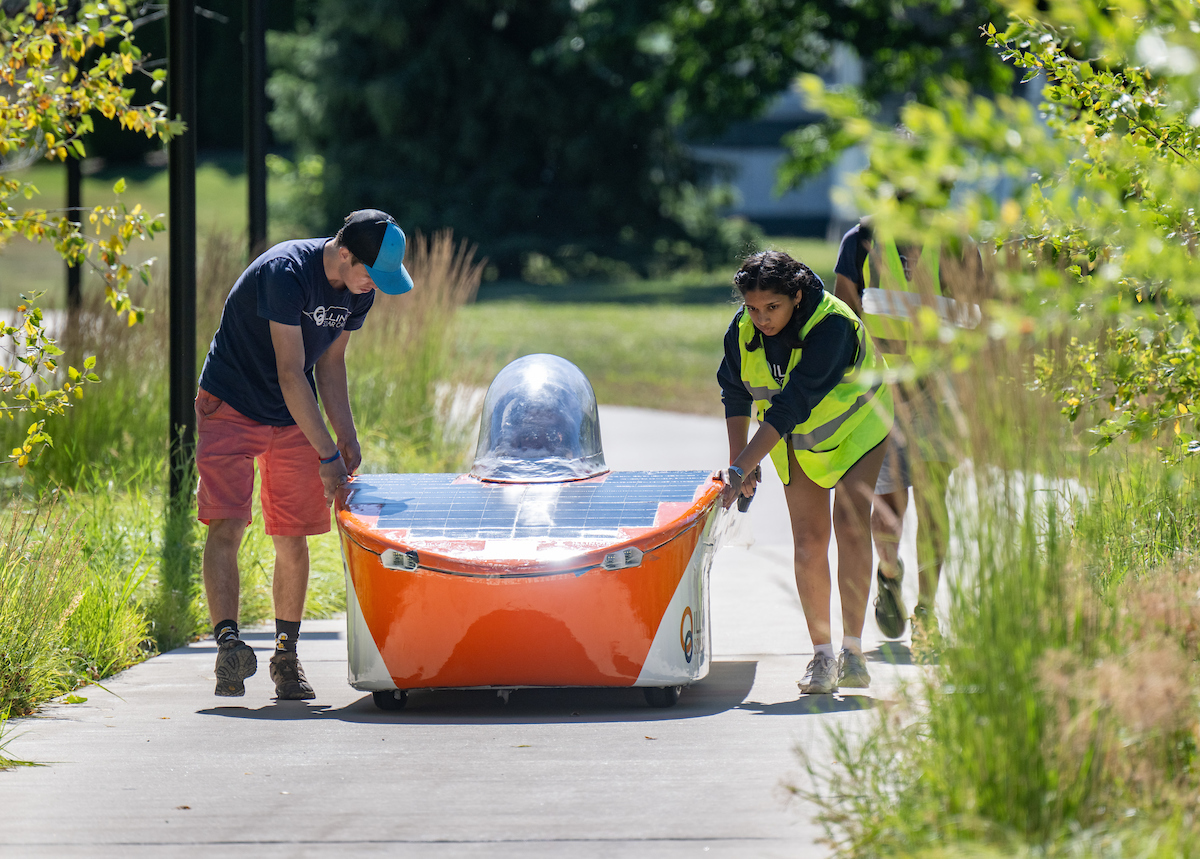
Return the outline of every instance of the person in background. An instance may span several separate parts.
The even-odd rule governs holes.
[[[744,301],[724,337],[724,358],[717,374],[726,413],[730,465],[718,473],[725,484],[721,501],[727,508],[739,495],[750,497],[757,488],[759,462],[769,455],[782,480],[793,533],[796,583],[815,652],[798,687],[805,694],[833,693],[841,687],[860,688],[870,685],[861,639],[870,584],[872,555],[869,523],[873,490],[893,420],[891,393],[880,377],[884,366],[863,324],[845,303],[826,292],[820,279],[805,265],[782,251],[766,251],[748,256],[733,280]],[[831,579],[828,552],[831,535],[836,536],[843,636],[840,652],[835,657],[830,619]],[[750,437],[752,412],[757,414],[758,426]],[[834,492],[831,519],[830,490]]]
[[[414,284],[404,268],[405,236],[394,220],[384,212],[370,209],[351,212],[335,237],[285,241],[262,254],[241,274],[228,296],[200,376],[195,406],[197,418],[198,518],[208,526],[203,558],[203,578],[217,646],[215,695],[244,696],[246,679],[257,672],[255,651],[240,639],[238,627],[240,584],[237,554],[250,518],[256,461],[259,471],[265,532],[272,537],[276,554],[272,586],[276,633],[269,671],[279,699],[311,699],[315,695],[298,660],[297,646],[309,575],[308,536],[330,531],[329,504],[360,463],[361,453],[349,400],[345,356],[350,333],[361,327],[379,289],[392,295],[407,292]],[[321,406],[337,439],[328,431]]]
[[[912,368],[907,354],[914,335],[910,312],[923,303],[953,324],[969,325],[969,306],[953,301],[947,271],[969,278],[982,272],[978,250],[955,256],[940,248],[932,251],[915,244],[899,244],[893,240],[876,240],[870,219],[866,217],[843,235],[835,268],[835,294],[861,318],[885,357],[888,367],[903,377],[894,386],[896,421],[875,488],[872,525],[879,562],[876,572],[877,594],[874,606],[877,625],[885,636],[898,639],[904,632],[908,616],[902,593],[904,566],[897,554],[911,486],[918,524],[917,542],[919,594],[913,613],[914,641],[938,635],[934,604],[948,543],[947,487],[956,462],[943,430],[941,378],[931,375],[920,379],[904,378],[904,370]]]

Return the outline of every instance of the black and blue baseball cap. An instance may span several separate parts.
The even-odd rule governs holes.
[[[342,245],[363,263],[376,287],[387,294],[398,295],[408,292],[414,287],[413,280],[403,265],[406,247],[406,236],[393,218],[385,212],[375,209],[361,209],[348,215],[340,232]]]

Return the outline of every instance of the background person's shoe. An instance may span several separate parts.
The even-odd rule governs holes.
[[[923,605],[919,604],[914,608],[912,619],[914,635],[933,636],[940,637],[940,626],[934,611]]]
[[[305,675],[296,653],[288,651],[281,651],[271,656],[269,669],[270,675],[276,686],[276,697],[280,700],[306,700],[315,698],[315,694]]]
[[[886,576],[881,568],[877,568],[878,594],[874,602],[875,617],[879,628],[885,637],[895,639],[903,635],[906,623],[907,611],[902,598],[903,563],[898,561],[897,566],[899,571],[894,578]]]
[[[828,694],[838,691],[838,662],[834,657],[818,654],[809,662],[803,679],[797,683],[802,694]]]
[[[239,639],[231,639],[219,645],[215,663],[216,685],[214,694],[223,697],[239,697],[245,694],[244,680],[255,674],[257,669],[256,655],[251,647]]]
[[[842,649],[839,656],[838,665],[838,687],[853,688],[867,688],[871,683],[864,656],[847,649]]]
[[[936,660],[942,649],[944,643],[941,635],[939,623],[935,614],[932,610],[925,606],[918,604],[914,609],[912,620],[912,641],[914,654],[920,657],[922,661]]]

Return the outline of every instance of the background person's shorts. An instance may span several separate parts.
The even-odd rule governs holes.
[[[956,458],[952,453],[944,428],[946,417],[940,403],[924,389],[911,389],[902,397],[896,396],[896,417],[894,427],[888,438],[887,447],[875,489],[877,496],[905,491],[912,486],[913,463],[944,463],[952,468]]]
[[[325,533],[330,530],[330,515],[319,474],[319,456],[298,426],[275,427],[253,421],[207,391],[200,389],[195,402],[197,422],[198,518],[206,524],[215,519],[237,519],[251,521],[254,466],[257,459],[261,480],[261,499],[266,534],[274,536],[304,536]]]
[[[884,495],[907,490],[912,484],[907,445],[902,434],[893,429],[886,441],[886,448],[884,457],[874,490],[876,495]]]

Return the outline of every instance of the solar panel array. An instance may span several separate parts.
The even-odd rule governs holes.
[[[350,509],[379,504],[378,529],[407,529],[408,537],[465,539],[617,537],[618,529],[653,526],[660,502],[692,502],[698,487],[709,479],[709,471],[676,472],[614,472],[597,481],[544,484],[504,484],[467,481],[456,483],[457,474],[408,474],[362,475],[355,478]]]

